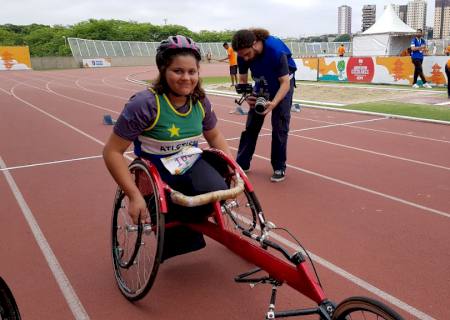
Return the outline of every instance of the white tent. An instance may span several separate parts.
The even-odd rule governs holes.
[[[354,37],[353,42],[353,56],[381,56],[399,55],[401,51],[410,46],[410,42],[416,31],[403,22],[396,14],[392,6],[388,5],[382,16],[380,18],[374,25],[362,33]]]

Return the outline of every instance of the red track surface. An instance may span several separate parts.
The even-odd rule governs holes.
[[[268,305],[270,288],[259,286],[254,289],[233,283],[232,277],[252,267],[218,244],[210,240],[205,250],[169,260],[162,265],[154,289],[139,303],[131,304],[122,297],[114,282],[110,254],[110,214],[115,186],[100,158],[102,147],[113,127],[101,124],[104,113],[116,117],[129,97],[142,87],[125,80],[127,76],[137,79],[149,79],[155,75],[155,68],[112,68],[108,69],[41,72],[0,72],[0,155],[7,167],[0,176],[0,197],[3,207],[0,217],[0,274],[12,288],[24,319],[71,319],[85,315],[93,319],[261,319]],[[270,183],[270,121],[266,120],[249,175],[268,218],[279,226],[288,227],[317,258],[330,264],[317,264],[327,295],[336,302],[352,295],[372,296],[390,305],[408,319],[450,319],[447,303],[450,291],[450,126],[339,112],[305,109],[292,115],[288,152],[287,180],[279,184]],[[233,148],[237,148],[246,117],[228,114],[234,108],[232,99],[210,96],[220,121],[220,127]],[[67,279],[66,286],[74,290],[64,296],[50,267],[55,264],[46,260],[26,220],[32,215]],[[277,308],[297,308],[310,303],[289,288],[280,289]],[[202,66],[202,75],[227,75],[227,67],[224,63]],[[72,161],[26,167],[61,160]],[[7,175],[19,189],[13,189]],[[20,192],[24,201],[16,200]]]

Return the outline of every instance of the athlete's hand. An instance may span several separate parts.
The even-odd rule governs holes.
[[[147,206],[145,201],[141,194],[140,193],[136,195],[129,197],[129,210],[128,214],[129,214],[134,224],[137,225],[139,222],[139,216],[141,220],[140,222],[143,223],[148,223],[150,222],[147,211]]]

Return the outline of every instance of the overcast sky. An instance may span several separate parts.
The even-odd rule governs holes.
[[[272,33],[281,37],[296,37],[304,35],[315,35],[327,33],[337,33],[337,7],[344,4],[351,6],[353,12],[352,31],[357,33],[361,28],[361,9],[364,4],[377,4],[377,17],[381,15],[385,4],[391,3],[400,4],[406,4],[408,0],[362,0],[229,0],[216,1],[192,0],[107,0],[2,0],[0,15],[0,25],[8,23],[22,25],[37,23],[51,25],[59,24],[64,25],[70,25],[93,18],[98,19],[116,19],[128,21],[149,22],[156,25],[169,24],[177,24],[185,26],[193,31],[208,30],[219,31],[229,29],[233,30],[250,27],[264,27]],[[428,0],[428,10],[427,25],[432,26],[434,13],[434,0]]]

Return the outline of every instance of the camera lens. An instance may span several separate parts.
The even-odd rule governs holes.
[[[259,114],[263,114],[266,109],[266,105],[267,101],[264,97],[259,97],[256,99],[255,108],[255,112]]]

